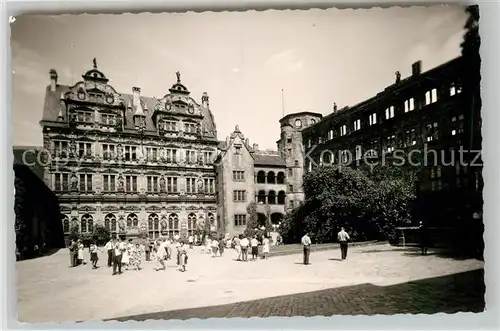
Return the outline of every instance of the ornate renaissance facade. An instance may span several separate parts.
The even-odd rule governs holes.
[[[93,67],[82,76],[82,80],[72,86],[58,85],[56,70],[49,71],[51,82],[46,91],[42,122],[44,151],[49,156],[43,179],[57,195],[60,203],[64,233],[68,235],[72,227],[77,227],[81,233],[91,233],[97,224],[108,228],[112,234],[124,237],[146,235],[150,238],[178,234],[185,236],[202,227],[217,230],[216,176],[213,161],[216,155],[218,142],[215,122],[209,106],[209,99],[206,93],[202,95],[201,104],[195,101],[177,73],[177,82],[159,99],[142,96],[140,87],[133,87],[131,94],[119,93],[112,87],[104,74],[98,69],[95,58]]]

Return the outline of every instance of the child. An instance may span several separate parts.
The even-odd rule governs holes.
[[[98,255],[97,251],[98,251],[97,245],[96,245],[94,241],[90,246],[89,248],[90,254],[90,260],[92,263],[92,267],[93,269],[97,269]]]

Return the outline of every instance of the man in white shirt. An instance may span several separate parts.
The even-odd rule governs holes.
[[[254,261],[257,259],[258,255],[258,241],[255,235],[254,235],[252,239],[250,240],[251,250],[252,257],[252,261]]]
[[[118,274],[122,273],[121,269],[122,265],[122,253],[125,249],[124,245],[118,237],[114,245],[114,258],[113,271],[113,275],[116,275],[116,270],[118,267]]]
[[[303,261],[304,265],[306,265],[310,264],[309,262],[310,252],[311,240],[307,233],[302,237],[301,242],[302,246],[303,244]]]
[[[249,241],[246,237],[242,237],[244,238],[240,239],[240,243],[242,260],[246,262],[248,258],[248,253]]]
[[[108,259],[107,263],[108,267],[111,267],[113,262],[113,242],[111,238],[106,244],[104,247],[104,249],[107,253],[108,255]]]
[[[157,260],[157,265],[155,269],[157,271],[162,270],[166,270],[165,261],[166,250],[165,239],[161,240],[157,240],[159,241],[159,245],[158,245],[156,258]],[[161,267],[161,268],[159,267],[160,265]]]
[[[177,243],[178,242],[180,238],[179,234],[175,234],[174,239]]]
[[[341,259],[344,260],[345,260],[347,256],[348,244],[348,240],[350,240],[350,238],[347,232],[346,233],[344,227],[341,227],[341,231],[339,232],[338,233],[338,240],[340,244],[341,254]]]
[[[192,235],[191,234],[188,238],[189,248],[192,249],[193,249],[193,245],[194,239]]]

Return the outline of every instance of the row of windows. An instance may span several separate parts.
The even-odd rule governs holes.
[[[180,231],[178,214],[172,213],[166,218],[164,217],[161,221],[157,214],[153,213],[148,216],[148,226],[146,231]],[[120,228],[121,224],[126,224],[126,228],[131,229],[137,229],[139,225],[139,220],[137,214],[132,213],[128,215],[127,214],[126,223],[118,223],[115,214],[107,214],[104,219],[104,227],[111,232],[116,232],[119,230],[125,231],[125,227]],[[82,216],[79,225],[77,218],[73,218],[73,226],[79,226],[79,232],[84,233],[92,233],[94,230],[94,222],[93,218],[89,213]],[[198,219],[195,213],[189,213],[187,220],[187,226],[188,230],[194,230],[197,226],[197,221],[202,221],[199,223],[203,223],[203,218]],[[64,215],[62,220],[64,233],[69,233],[71,229],[68,215]],[[208,213],[208,221],[211,226],[215,225],[215,219],[213,213]]]
[[[91,157],[95,154],[93,149],[94,145],[93,143],[76,143],[74,147],[70,146],[67,141],[53,141],[53,150],[55,155],[63,158],[68,157],[70,151],[71,152],[80,157]],[[140,147],[134,146],[124,146],[113,144],[102,144],[102,159],[109,160],[115,159],[118,155],[122,155],[123,159],[127,161],[137,161],[139,157],[139,152]],[[162,158],[168,163],[176,163],[180,161],[182,150],[169,148],[165,149],[162,154],[162,149],[155,147],[144,147],[143,152],[146,159],[150,161],[157,161]],[[184,150],[184,155],[186,163],[193,163],[202,161],[205,164],[209,164],[213,163],[213,158],[215,154],[213,151],[204,151],[197,156],[196,150]]]
[[[425,103],[421,106],[426,106],[437,102],[438,98],[438,92],[436,88],[430,90],[425,93]],[[410,98],[404,101],[404,112],[407,113],[415,110],[415,105],[416,103],[414,98]],[[391,105],[385,109],[385,119],[387,120],[392,119],[395,115],[395,106]],[[374,125],[378,123],[378,115],[376,111],[368,116],[368,126]],[[461,88],[454,85],[450,86],[449,95],[452,96],[461,93]],[[352,131],[357,131],[361,129],[362,125],[361,119],[357,119],[353,121]],[[348,134],[348,124],[342,124],[339,129],[339,135],[343,136]],[[332,140],[335,136],[334,130],[330,129],[327,134],[327,140]],[[311,148],[312,144],[311,138],[308,141],[308,148]],[[323,142],[321,137],[319,143]]]
[[[261,170],[257,173],[256,180],[257,183],[279,184],[285,184],[285,176],[284,172],[278,172],[277,176],[273,171],[266,172]]]
[[[277,195],[276,192],[272,190],[267,193],[263,190],[259,190],[257,194],[257,203],[260,204],[281,204],[281,205],[285,204],[285,192],[283,191],[279,191]]]
[[[138,192],[138,176],[132,175],[121,176],[113,175],[102,175],[102,190],[105,192]],[[93,192],[93,175],[89,174],[80,174],[77,178],[77,182],[74,184],[70,182],[70,174],[66,173],[54,173],[54,191],[70,191],[70,185],[74,185],[82,192]],[[174,177],[146,176],[146,182],[147,192],[157,192],[178,193],[178,177]],[[215,194],[215,179],[207,178],[202,179],[192,178],[186,178],[186,193],[196,193]]]
[[[439,122],[430,122],[424,125],[422,139],[419,139],[415,128],[409,128],[404,131],[404,134],[398,135],[394,134],[384,137],[381,150],[385,153],[394,152],[396,147],[407,147],[416,145],[418,141],[429,142],[437,141],[443,136],[443,132],[439,130]],[[449,123],[447,136],[453,136],[462,134],[464,131],[463,115],[451,117],[451,123]],[[365,156],[377,156],[379,148],[379,141],[375,138],[366,145],[367,150]],[[322,154],[322,158],[319,162],[329,164],[334,161],[333,153],[327,151]],[[354,160],[360,160],[363,156],[363,149],[361,145],[355,146]],[[345,150],[340,152],[340,160],[343,162],[348,162],[350,150]],[[311,163],[308,164],[309,172],[311,167]]]

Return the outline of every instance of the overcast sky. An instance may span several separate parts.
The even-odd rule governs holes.
[[[122,93],[131,93],[133,85],[141,87],[142,95],[162,97],[176,80],[175,72],[180,71],[182,80],[198,103],[204,91],[208,92],[217,127],[219,140],[224,140],[238,124],[245,136],[262,147],[275,149],[280,132],[279,120],[282,116],[281,90],[284,89],[285,114],[301,111],[310,111],[329,114],[335,101],[340,108],[367,99],[394,82],[395,71],[399,70],[404,78],[410,74],[412,63],[421,59],[424,71],[459,56],[466,15],[462,7],[422,7],[360,10],[330,10],[203,13],[52,16],[20,16],[11,26],[13,81],[13,145],[42,145],[42,138],[40,125],[45,88],[49,83],[49,69],[56,68],[60,84],[76,83],[85,71],[92,67],[92,59],[96,56],[99,69],[110,79],[109,83]]]

